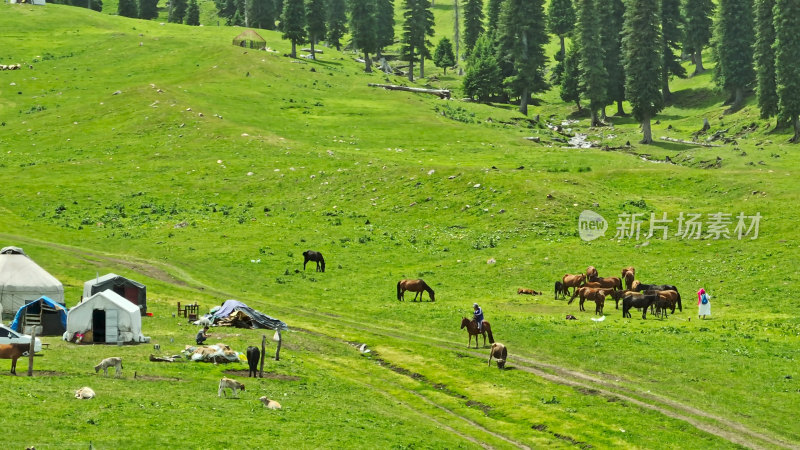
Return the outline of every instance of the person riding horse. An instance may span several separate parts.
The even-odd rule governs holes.
[[[474,309],[473,314],[474,320],[476,323],[478,327],[479,332],[482,332],[482,325],[484,318],[483,312],[482,310],[477,303],[474,303],[473,306]]]

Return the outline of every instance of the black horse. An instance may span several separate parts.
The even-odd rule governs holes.
[[[644,294],[630,293],[623,298],[623,318],[631,318],[629,310],[632,308],[642,309],[643,313],[641,318],[646,319],[647,309],[653,305],[658,301],[658,295],[654,293],[650,294]]]
[[[563,283],[560,281],[556,281],[554,290],[555,294],[555,299],[558,299],[560,294],[565,299],[568,294],[568,289],[564,287]]]
[[[325,272],[325,262],[322,254],[319,252],[310,250],[303,252],[304,260],[304,269],[305,271],[307,262],[312,261],[316,262],[316,271],[321,272]]]
[[[677,304],[679,310],[682,311],[681,297],[676,286],[672,285],[666,285],[644,284],[640,283],[637,281],[632,284],[632,290],[639,292],[648,291],[667,291],[671,290],[678,293]],[[673,312],[674,314],[674,307]]]
[[[247,361],[249,368],[249,373],[248,377],[258,377],[258,363],[260,359],[260,352],[258,348],[253,346],[249,346],[246,350]]]

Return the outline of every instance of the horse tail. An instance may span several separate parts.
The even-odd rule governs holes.
[[[401,300],[401,285],[402,281],[399,281],[397,284],[397,300]]]
[[[485,322],[485,329],[488,335],[488,337],[490,344],[493,344],[495,342],[493,336],[489,322]]]
[[[575,288],[572,297],[569,299],[568,304],[571,304],[577,296],[578,294],[578,290],[579,289]]]
[[[677,296],[677,303],[680,311],[682,312],[682,308],[681,299],[680,293],[676,290]]]

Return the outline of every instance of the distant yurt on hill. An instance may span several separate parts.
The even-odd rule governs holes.
[[[233,39],[233,45],[249,48],[256,49],[262,49],[266,47],[266,40],[253,30],[246,30]]]
[[[64,305],[64,297],[63,284],[28,257],[20,247],[6,247],[0,250],[0,308],[3,320],[11,320],[19,309],[30,302],[45,296],[60,304]]]

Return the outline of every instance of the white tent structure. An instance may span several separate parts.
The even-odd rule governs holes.
[[[76,333],[84,334],[83,342],[102,343],[130,343],[149,342],[149,337],[142,336],[141,327],[141,315],[138,307],[111,290],[105,290],[85,299],[70,310],[67,316],[67,324],[63,339],[67,341],[72,341]]]
[[[42,268],[26,255],[23,250],[17,247],[5,247],[0,252],[0,308],[2,319],[7,320],[13,319],[13,315],[24,305],[45,295],[59,304],[64,304],[64,292],[62,283]]]

